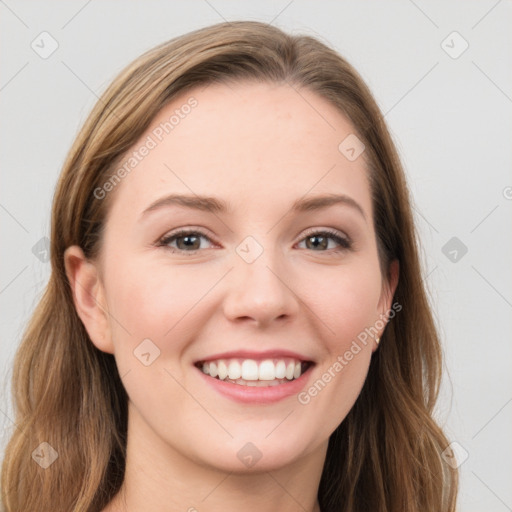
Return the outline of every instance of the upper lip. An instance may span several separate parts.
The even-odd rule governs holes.
[[[200,362],[235,358],[261,360],[279,358],[292,358],[304,362],[314,362],[311,358],[293,351],[282,349],[269,349],[271,350],[260,351],[240,350],[228,351],[207,356],[196,361],[196,364]]]

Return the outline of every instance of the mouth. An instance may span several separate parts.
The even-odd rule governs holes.
[[[239,386],[258,387],[271,387],[289,384],[303,375],[314,365],[314,362],[300,359],[293,357],[279,357],[259,359],[255,358],[230,357],[226,358],[213,359],[198,361],[194,364],[202,373],[214,379]]]

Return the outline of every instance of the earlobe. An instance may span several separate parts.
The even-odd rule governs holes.
[[[378,308],[380,317],[385,323],[378,335],[379,341],[382,336],[387,324],[387,318],[392,308],[392,302],[398,284],[399,276],[399,260],[393,260],[389,265],[388,274],[383,280],[381,296],[379,302]],[[378,342],[373,346],[373,351],[377,350]]]
[[[391,310],[393,298],[398,284],[400,268],[399,270],[399,260],[394,260],[389,264],[389,269],[387,281],[387,295],[388,293],[387,302],[387,307],[386,311]]]
[[[103,287],[96,265],[87,259],[79,246],[74,245],[67,248],[64,254],[64,260],[67,277],[71,287],[75,308],[93,343],[99,350],[109,353],[115,353],[111,338],[108,310]]]

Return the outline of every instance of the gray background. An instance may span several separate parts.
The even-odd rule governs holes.
[[[204,0],[169,2],[123,2],[103,1],[33,2],[0,0],[1,73],[0,78],[0,159],[1,163],[0,214],[2,261],[0,269],[1,334],[0,339],[2,451],[14,421],[9,397],[12,359],[24,327],[47,282],[49,272],[44,237],[49,235],[50,208],[54,187],[65,156],[79,128],[97,98],[118,71],[146,49],[182,33],[224,20],[251,19],[266,21],[294,33],[309,33],[332,45],[356,67],[371,88],[384,114],[404,163],[414,201],[414,209],[423,247],[423,271],[443,340],[447,370],[437,415],[451,441],[458,442],[461,473],[460,511],[512,511],[512,444],[511,440],[512,398],[511,346],[512,318],[512,175],[511,171],[512,109],[512,3],[508,1],[451,2],[410,0],[381,2],[307,2],[299,0],[269,2]],[[30,45],[42,46],[40,33],[46,31],[59,43],[56,52],[44,59]],[[468,49],[458,56],[467,41]]]

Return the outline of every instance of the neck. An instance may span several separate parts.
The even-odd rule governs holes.
[[[278,510],[282,512],[320,512],[317,494],[327,448],[327,442],[288,466],[271,468],[259,471],[226,471],[191,460],[166,443],[149,428],[131,408],[129,419],[125,475],[121,490],[102,512],[141,512],[147,510],[163,511],[214,512],[261,512]],[[137,436],[131,434],[135,431],[139,432]]]

